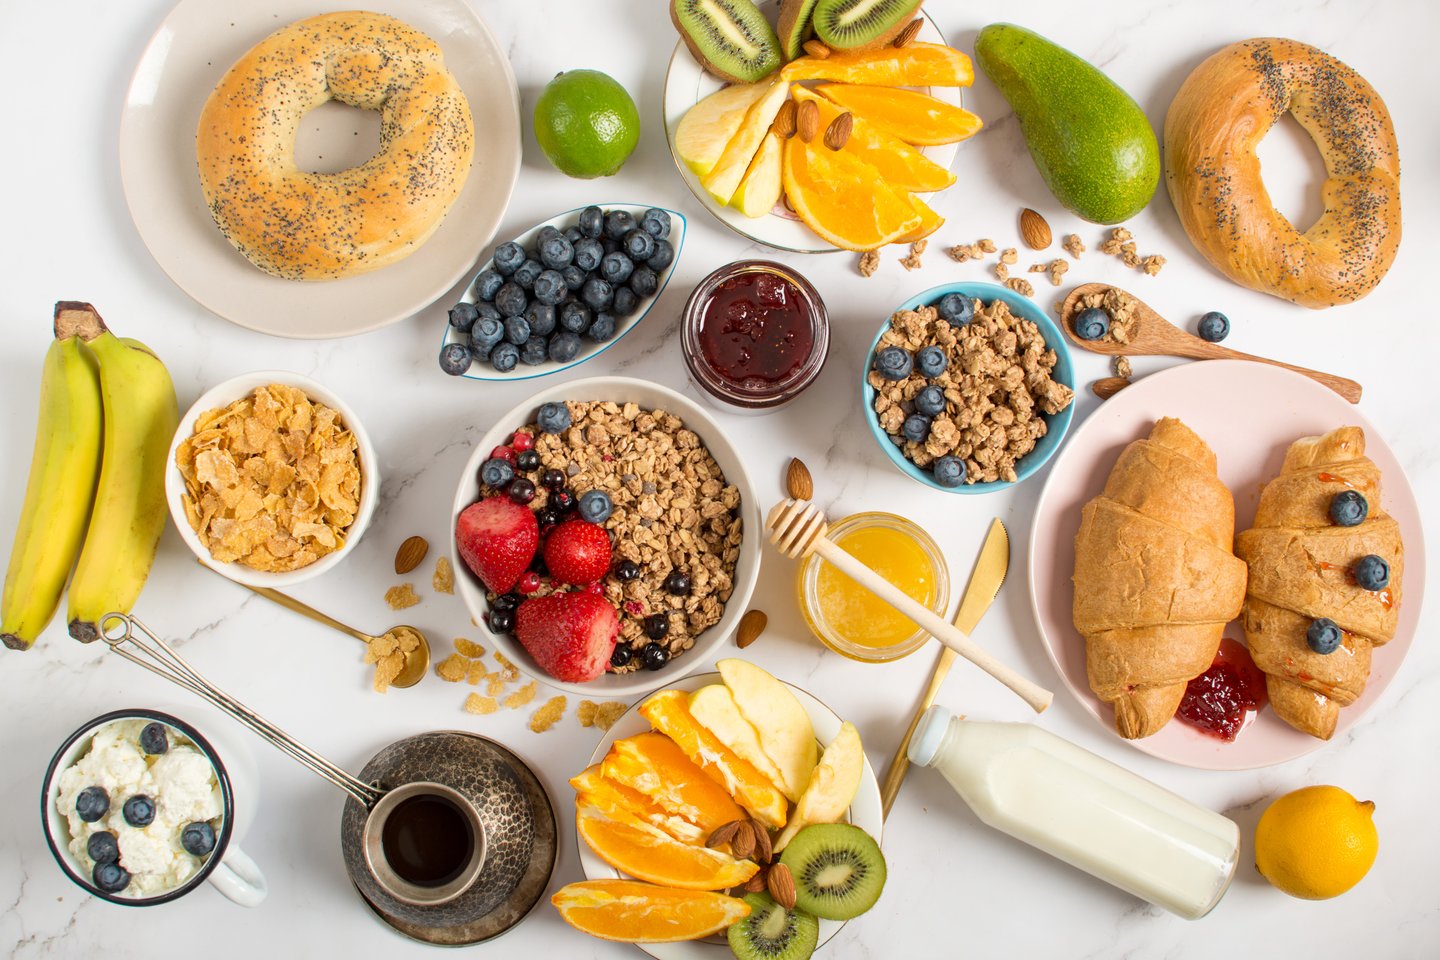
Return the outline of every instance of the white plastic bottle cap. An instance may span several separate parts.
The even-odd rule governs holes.
[[[907,754],[909,760],[913,765],[930,766],[935,759],[953,716],[949,710],[937,704],[928,708],[910,741]]]

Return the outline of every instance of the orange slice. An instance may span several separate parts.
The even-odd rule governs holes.
[[[978,116],[926,94],[899,88],[863,85],[827,83],[816,88],[821,94],[907,143],[917,145],[937,145],[964,140],[980,130],[982,122]]]
[[[638,792],[668,813],[693,823],[707,836],[721,825],[743,817],[744,813],[727,792],[689,759],[673,741],[659,733],[650,732],[616,741],[602,763],[602,772],[605,778]]]
[[[896,190],[925,193],[943,190],[955,182],[955,175],[926,157],[917,149],[898,139],[856,114],[852,114],[852,131],[843,149],[874,167],[885,182]],[[792,85],[792,95],[797,102],[814,101],[819,112],[821,131],[844,111],[833,102],[800,85]]]
[[[818,141],[808,144],[797,136],[786,141],[782,176],[786,194],[797,215],[820,237],[840,248],[861,251],[877,249],[916,229],[923,220],[905,195],[886,185],[874,168],[846,150],[831,151]]]
[[[709,835],[701,828],[679,816],[671,814],[637,791],[604,777],[599,764],[594,764],[569,781],[577,792],[577,798],[595,807],[614,819],[624,822],[638,820],[659,828],[675,839],[689,844],[703,844]]]
[[[716,893],[673,889],[630,880],[607,879],[571,883],[556,891],[551,900],[565,922],[577,930],[602,939],[634,943],[655,943],[697,940],[720,932],[749,915],[750,907],[742,900]]]
[[[694,719],[688,709],[689,694],[679,690],[666,690],[654,695],[640,705],[639,711],[656,729],[670,738],[690,760],[726,789],[735,800],[759,821],[772,829],[779,829],[785,825],[788,802],[783,793],[752,764],[739,756]]]
[[[896,239],[895,243],[912,243],[930,236],[945,222],[943,217],[922,201],[914,196],[909,196],[909,201],[921,217],[921,224],[910,232]]]
[[[719,890],[743,884],[759,870],[758,864],[749,860],[738,860],[720,851],[703,846],[693,846],[676,841],[659,829],[642,823],[624,823],[610,818],[596,808],[576,799],[576,822],[578,834],[599,857],[616,869],[631,876],[665,886],[701,890]]]
[[[912,43],[901,49],[888,45],[867,50],[848,52],[834,51],[826,58],[801,57],[787,64],[781,71],[782,79],[794,81],[819,79],[884,86],[970,86],[975,78],[970,57],[950,46],[928,43]]]

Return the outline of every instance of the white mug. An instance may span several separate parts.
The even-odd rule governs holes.
[[[208,737],[193,725],[168,714],[148,709],[124,709],[108,713],[84,724],[65,740],[52,758],[42,786],[42,821],[49,847],[58,864],[70,879],[93,896],[126,906],[149,906],[176,900],[207,881],[233,902],[248,907],[258,906],[266,898],[268,887],[262,871],[237,843],[253,818],[258,801],[258,781],[252,757],[225,737]],[[70,850],[71,834],[68,819],[58,808],[60,774],[73,765],[90,746],[95,731],[110,722],[131,719],[163,722],[186,736],[212,764],[223,801],[223,819],[216,837],[216,846],[198,870],[181,885],[149,897],[131,897],[100,891],[81,862]],[[233,762],[227,766],[214,743],[222,743]]]

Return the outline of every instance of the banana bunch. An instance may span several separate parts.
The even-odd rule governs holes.
[[[42,380],[40,417],[27,491],[0,603],[0,640],[13,649],[28,649],[53,617],[68,578],[68,632],[87,643],[99,637],[98,619],[107,611],[130,611],[147,577],[166,518],[164,477],[169,446],[179,420],[173,384],[165,366],[143,343],[113,336],[91,304],[63,301],[55,307],[55,339],[47,355]]]

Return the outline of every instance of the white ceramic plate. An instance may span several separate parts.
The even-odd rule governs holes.
[[[722,88],[725,82],[707,73],[693,57],[683,41],[677,42],[667,70],[663,99],[663,109],[667,140],[676,166],[684,182],[698,201],[723,224],[743,236],[774,248],[799,253],[826,253],[840,250],[815,234],[781,203],[767,216],[751,219],[733,207],[720,205],[701,185],[700,180],[676,154],[674,138],[680,120],[695,103]],[[930,159],[948,170],[952,164],[960,143],[919,148]],[[945,44],[944,35],[926,12],[922,9],[923,25],[917,37],[918,41]],[[919,88],[944,102],[958,107],[963,106],[960,87]],[[758,4],[774,23],[777,6],[775,1]]]
[[[849,810],[848,821],[866,831],[880,844],[882,840],[884,817],[877,779],[867,755],[859,788]],[[731,955],[723,936],[708,940],[667,943],[642,943],[634,945],[658,960],[720,960]],[[817,738],[822,746],[832,740],[842,725],[842,719],[827,706],[806,691],[787,683],[809,714]],[[652,726],[638,713],[638,701],[603,736],[589,760],[591,764],[600,762],[616,740],[648,731]],[[618,879],[623,875],[597,856],[576,833],[576,843],[585,879]],[[719,673],[708,673],[686,678],[661,689],[676,689],[692,692],[703,686],[723,682]],[[845,922],[819,919],[818,951],[843,928]]]
[[[281,26],[315,14],[356,8],[349,0],[182,0],[164,20],[143,53],[130,84],[120,122],[119,156],[126,200],[139,233],[160,266],[187,294],[215,313],[243,327],[272,335],[310,340],[360,334],[406,318],[442,295],[465,275],[498,226],[508,204],[520,165],[521,139],[517,85],[504,51],[465,0],[376,0],[365,8],[397,17],[435,38],[466,94],[480,141],[466,185],[437,232],[413,255],[378,271],[338,280],[307,282],[279,279],[256,268],[224,238],[207,209],[196,169],[195,133],[203,103],[226,70],[253,45]],[[343,169],[368,159],[358,132],[375,130],[375,115],[329,103],[316,110],[317,125],[305,124],[295,151],[300,165],[325,170]]]
[[[1094,696],[1087,682],[1084,640],[1074,629],[1071,617],[1074,541],[1082,505],[1100,492],[1121,448],[1148,434],[1155,420],[1165,416],[1180,418],[1211,446],[1217,455],[1219,476],[1235,496],[1237,531],[1250,527],[1261,487],[1277,473],[1288,445],[1299,437],[1324,433],[1343,425],[1358,425],[1365,430],[1367,454],[1380,468],[1383,505],[1399,524],[1405,548],[1405,566],[1400,618],[1394,639],[1374,651],[1371,674],[1362,697],[1341,710],[1334,743],[1369,711],[1398,671],[1416,632],[1425,580],[1424,542],[1418,507],[1403,470],[1378,430],[1353,406],[1328,389],[1303,376],[1265,364],[1224,360],[1186,364],[1146,377],[1107,401],[1075,430],[1054,463],[1035,511],[1029,554],[1031,600],[1046,648],[1071,693],[1107,729],[1113,731],[1113,710]],[[1228,744],[1175,719],[1149,738],[1127,741],[1137,749],[1182,765],[1215,770],[1249,769],[1285,762],[1314,751],[1327,743],[1290,727],[1266,707]],[[1244,643],[1244,633],[1237,621],[1226,628],[1225,636]]]
[[[671,216],[671,231],[667,239],[674,249],[674,256],[669,266],[657,275],[658,285],[655,295],[639,300],[637,310],[629,318],[617,318],[616,332],[608,341],[597,343],[582,335],[580,351],[573,360],[562,363],[547,360],[544,364],[532,366],[521,363],[509,372],[499,372],[487,361],[475,361],[463,376],[467,379],[486,381],[510,381],[531,379],[567,370],[599,355],[618,342],[643,320],[664,291],[680,259],[687,226],[685,218],[680,212],[659,207]],[[577,207],[543,222],[512,239],[529,249],[541,229],[551,226],[561,230],[576,225],[580,212],[586,207]],[[654,205],[622,203],[595,204],[607,212],[617,210],[629,211],[636,219]],[[446,323],[440,348],[452,342],[466,342],[469,335],[460,333]],[[474,303],[476,298],[473,279],[461,298],[461,302]],[[493,255],[476,269],[476,276],[493,264]]]

